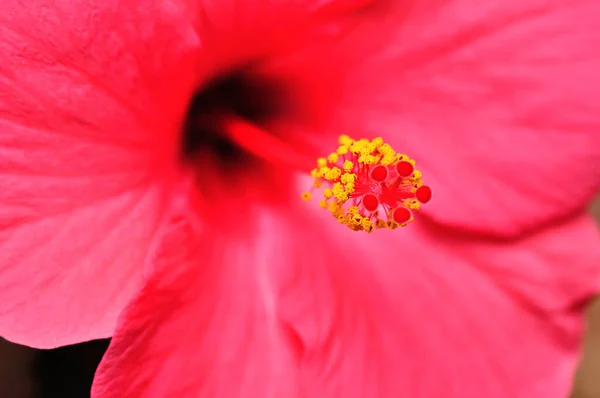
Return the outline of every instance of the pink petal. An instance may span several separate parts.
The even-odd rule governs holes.
[[[247,209],[234,224],[204,224],[190,214],[175,216],[162,241],[148,284],[125,311],[110,349],[98,371],[93,390],[94,398],[127,397],[256,397],[419,397],[559,398],[567,396],[578,355],[582,324],[581,307],[598,289],[600,256],[597,227],[586,216],[520,241],[474,241],[415,223],[406,229],[363,235],[342,228],[323,210],[316,219],[311,209],[290,209],[303,217],[272,217],[272,211]]]
[[[39,347],[51,347],[110,335],[114,328],[117,315],[140,282],[141,270],[160,219],[172,173],[173,154],[177,141],[176,132],[195,80],[191,55],[197,48],[197,37],[179,9],[167,2],[141,2],[124,4],[116,0],[75,2],[38,1],[34,6],[18,1],[9,1],[0,13],[0,263],[0,335],[14,341]]]
[[[353,65],[349,79],[352,88],[338,106],[343,120],[336,130],[359,137],[367,132],[374,136],[381,135],[400,151],[416,159],[428,183],[434,187],[434,199],[425,211],[436,221],[466,229],[509,236],[568,215],[583,208],[600,186],[600,102],[597,95],[600,90],[600,34],[600,2],[593,0],[474,1],[453,0],[406,3],[399,1],[387,24],[382,21],[376,29],[362,32],[362,44],[388,37],[390,44],[373,56]]]
[[[280,304],[283,322],[292,326],[304,346],[302,378],[306,396],[325,398],[403,397],[518,398],[564,398],[568,396],[579,352],[582,327],[582,304],[598,291],[600,252],[597,227],[586,215],[537,235],[516,242],[504,241],[490,242],[464,239],[440,230],[427,230],[418,222],[398,232],[379,231],[367,236],[337,226],[312,228],[307,238],[308,229],[298,229],[296,248],[291,252],[296,266],[284,286]],[[313,221],[305,215],[304,223],[309,226]]]
[[[124,311],[108,352],[97,372],[92,394],[94,398],[155,397],[221,397],[242,398],[297,397],[295,353],[296,348],[293,338],[276,317],[275,281],[272,269],[283,266],[278,253],[270,249],[271,242],[262,235],[261,222],[251,224],[257,229],[251,229],[247,223],[234,230],[224,230],[219,226],[203,225],[192,213],[174,217],[162,240],[153,272],[144,288]],[[246,216],[256,220],[264,220],[264,214],[248,212]]]

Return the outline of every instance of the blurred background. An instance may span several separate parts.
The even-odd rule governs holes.
[[[95,370],[104,352],[108,346],[109,340],[101,340],[48,351],[40,351],[10,343],[0,338],[0,398],[89,398],[89,391]],[[588,308],[588,330],[585,341],[584,357],[578,372],[572,398],[600,398],[600,297]],[[592,208],[592,212],[600,223],[600,199]]]

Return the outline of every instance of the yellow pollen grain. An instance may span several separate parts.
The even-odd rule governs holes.
[[[339,146],[336,152],[339,155],[346,155],[348,152],[348,147],[346,146]]]
[[[352,173],[348,173],[350,174],[346,174],[342,175],[340,181],[344,184],[353,183],[356,181],[357,175]]]
[[[413,199],[409,199],[404,201],[403,204],[407,207],[414,210],[419,210],[421,205],[419,201]]]
[[[332,192],[335,197],[338,201],[343,203],[344,202],[348,200],[348,195],[345,191],[344,188],[341,183],[337,182],[333,185],[332,190]]]
[[[383,138],[379,137],[376,137],[370,142],[377,147],[378,147],[384,144],[384,142]]]
[[[361,225],[363,218],[361,215],[357,214],[353,214],[351,218],[351,222],[356,225]]]
[[[334,193],[334,195],[337,201],[338,201],[341,203],[345,203],[349,198],[349,196],[344,192],[336,192],[338,193]]]
[[[376,222],[376,228],[381,229],[387,228],[387,224],[384,220],[380,219],[379,218]]]
[[[341,170],[337,167],[333,167],[332,169],[328,170],[328,172],[324,176],[326,180],[331,181],[337,180],[341,175],[342,174]]]
[[[343,165],[343,168],[345,172],[350,173],[352,170],[354,166],[354,163],[348,160],[346,160]]]
[[[325,177],[330,170],[330,168],[325,166],[319,169],[319,176],[323,178]]]
[[[382,145],[378,147],[378,152],[382,154],[394,153],[394,151],[389,144],[382,144]]]
[[[313,185],[315,188],[319,188],[322,187],[323,183],[323,181],[319,179],[318,179],[314,181]]]
[[[327,188],[325,189],[324,189],[323,193],[324,197],[328,199],[332,197],[333,195],[332,190],[328,188]]]
[[[337,214],[339,207],[337,203],[335,202],[333,202],[329,204],[329,206],[328,210],[333,214]]]
[[[327,159],[323,158],[319,158],[318,160],[317,158],[317,166],[320,168],[322,168],[326,166],[327,164]]]
[[[309,192],[303,192],[301,195],[302,199],[305,201],[309,201],[311,198],[311,193]]]
[[[382,158],[381,159],[380,163],[385,166],[388,166],[394,163],[396,160],[395,156],[392,154],[384,154]]]
[[[321,199],[319,202],[320,209],[321,208],[326,209],[328,206],[328,204],[326,200]]]
[[[341,135],[339,138],[339,144],[345,146],[349,146],[355,141],[348,136],[348,135]]]
[[[359,157],[358,161],[361,163],[371,165],[377,163],[377,160],[375,156],[368,154],[363,154]]]
[[[338,161],[339,157],[337,153],[331,153],[327,158],[327,160],[331,163],[336,163]]]

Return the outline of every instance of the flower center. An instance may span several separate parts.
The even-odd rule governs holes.
[[[303,192],[302,198],[309,201],[314,190],[323,188],[319,207],[329,210],[334,217],[354,231],[362,230],[370,232],[375,228],[386,228],[393,229],[404,226],[413,221],[413,212],[432,199],[432,189],[425,185],[421,179],[422,175],[415,167],[416,163],[406,155],[397,153],[379,137],[370,141],[366,139],[354,140],[347,136],[341,136],[338,149],[327,157],[318,159],[316,168],[311,171],[311,175],[314,179],[314,186],[311,192]],[[346,203],[350,203],[349,207],[345,209]]]
[[[194,97],[189,108],[184,129],[182,144],[182,156],[185,162],[196,164],[199,158],[208,154],[223,168],[241,168],[248,169],[257,164],[258,159],[269,162],[287,166],[293,169],[305,169],[312,161],[285,140],[268,130],[269,123],[287,117],[290,111],[294,109],[294,104],[283,83],[263,77],[259,77],[248,68],[209,81]]]
[[[200,89],[193,98],[190,104],[183,130],[181,153],[184,161],[193,162],[200,153],[210,153],[223,166],[231,166],[251,159],[246,148],[241,147],[229,134],[230,124],[235,119],[239,131],[240,122],[250,125],[256,129],[279,112],[283,102],[276,86],[253,76],[245,70],[238,70],[226,75],[220,76],[211,80]]]

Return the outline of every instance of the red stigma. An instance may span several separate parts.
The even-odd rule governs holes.
[[[397,171],[399,176],[407,178],[413,175],[415,169],[414,165],[407,161],[401,161],[396,165],[396,169]]]
[[[432,191],[430,187],[425,185],[423,185],[418,188],[415,193],[415,196],[418,201],[424,204],[429,202],[431,200],[432,196]]]
[[[371,172],[371,177],[374,181],[381,182],[385,181],[386,180],[388,176],[388,172],[387,167],[380,165],[378,165],[373,168]]]
[[[393,212],[393,217],[394,221],[401,225],[408,223],[412,218],[412,212],[408,209],[405,207],[397,207]]]
[[[368,194],[363,197],[362,204],[367,211],[373,212],[377,209],[379,205],[379,201],[375,195],[371,194]]]

